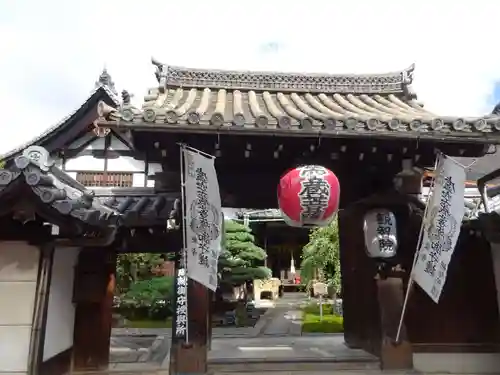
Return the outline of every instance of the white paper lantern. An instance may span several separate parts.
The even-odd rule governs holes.
[[[364,236],[366,248],[368,255],[373,258],[391,258],[396,255],[398,246],[397,236],[396,219],[395,214],[386,209],[375,209],[366,213],[364,217]]]

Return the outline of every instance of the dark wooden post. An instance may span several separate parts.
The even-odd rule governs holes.
[[[212,319],[214,307],[214,303],[215,293],[210,290],[208,290],[208,305],[207,326],[208,324],[207,331],[207,349],[211,351],[212,338],[213,324]]]
[[[107,368],[109,360],[109,349],[112,324],[112,310],[115,284],[116,252],[107,248],[85,248],[80,253],[75,275],[74,300],[76,307],[74,334],[73,365],[74,370],[94,370]]]
[[[175,263],[176,286],[174,304],[174,316],[172,328],[172,341],[170,355],[170,362],[169,373],[173,375],[182,374],[207,374],[207,351],[209,347],[209,339],[211,332],[211,317],[210,313],[211,299],[211,291],[201,284],[192,280],[187,280],[187,336],[177,335],[178,310],[181,308],[179,302],[179,271],[181,267],[180,250]],[[184,280],[182,285],[186,285]]]
[[[208,340],[210,312],[210,294],[208,289],[202,285],[192,280],[188,280],[187,287],[188,330],[187,341],[176,337],[175,316],[172,328],[172,341],[170,355],[170,364],[169,373],[173,375],[182,374],[207,374],[207,358]],[[180,174],[174,169],[165,164],[163,166],[164,171],[155,175],[155,190],[158,192],[177,192],[181,195],[180,186],[181,179]],[[180,253],[176,258],[176,278],[180,265]],[[174,315],[176,307],[174,304]],[[177,303],[177,293],[175,300]]]
[[[379,274],[376,281],[380,315],[382,335],[380,355],[382,370],[409,369],[413,368],[412,348],[407,336],[405,325],[403,324],[398,344],[395,342],[400,316],[402,310],[404,297],[403,278],[402,280],[403,272],[399,275],[391,272],[387,278]]]
[[[405,323],[403,322],[399,341],[395,342],[399,323],[404,303],[405,289],[403,280],[406,275],[406,271],[402,270],[400,265],[389,269],[382,269],[377,275],[377,290],[382,333],[381,348],[381,365],[383,369],[409,369],[413,368],[413,353],[411,345],[407,335]],[[407,161],[407,169],[398,174],[395,180],[395,187],[400,193],[418,196],[422,190],[422,175],[415,171],[409,169],[411,162]],[[418,249],[411,249],[411,254]],[[400,243],[403,243],[402,239],[398,239]]]
[[[189,374],[206,374],[208,369],[207,361],[208,339],[209,326],[208,322],[209,316],[209,290],[201,284],[189,279],[187,288],[188,300],[188,332],[187,341],[175,338],[175,326],[172,327],[172,339],[170,369],[169,373],[172,375]]]

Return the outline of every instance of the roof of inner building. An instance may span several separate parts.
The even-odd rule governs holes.
[[[41,146],[46,148],[50,148],[50,142],[56,138],[56,135],[64,132],[71,133],[79,119],[84,118],[86,113],[95,112],[95,106],[101,101],[111,103],[115,106],[119,106],[120,102],[112,80],[106,69],[104,69],[95,85],[95,87],[86,100],[61,120],[34,138],[18,147],[10,151],[5,154],[1,155],[1,159],[5,161],[13,158],[21,153],[25,149],[30,146],[35,145]],[[95,117],[88,121],[92,122]],[[83,124],[87,126],[90,124]],[[53,151],[51,148],[49,151]]]
[[[102,103],[98,110],[101,126],[116,124],[138,128],[142,127],[201,132],[236,130],[249,134],[269,130],[276,134],[289,134],[294,131],[298,134],[318,133],[327,136],[389,136],[403,138],[458,138],[462,140],[489,143],[500,142],[500,117],[495,115],[472,118],[460,118],[452,116],[440,116],[428,111],[418,102],[411,88],[414,66],[398,72],[379,74],[344,75],[192,69],[162,65],[154,61],[158,86],[150,89],[141,108],[134,107],[127,92],[122,93],[123,105],[116,109]]]
[[[124,189],[99,189],[95,191],[86,188],[55,166],[47,150],[38,146],[30,146],[19,156],[14,159],[14,164],[7,169],[0,169],[0,198],[16,200],[24,199],[18,196],[27,190],[22,187],[28,187],[41,205],[60,216],[75,220],[83,224],[95,227],[133,227],[166,225],[169,219],[177,219],[180,211],[180,194],[156,194],[152,188]],[[4,204],[0,211],[3,215],[13,209],[10,204]]]

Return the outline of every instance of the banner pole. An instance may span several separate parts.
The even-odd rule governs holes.
[[[420,249],[422,243],[425,224],[425,221],[434,191],[434,186],[436,175],[436,170],[442,157],[442,153],[440,151],[437,157],[434,168],[434,174],[431,181],[431,185],[429,191],[426,204],[423,215],[421,226],[419,232],[416,248],[413,261],[412,267],[410,271],[408,283],[406,290],[403,304],[395,339],[395,343],[399,343],[403,324],[409,298],[414,283],[413,276],[413,271],[417,262]]]
[[[182,211],[181,209],[183,228],[182,232],[183,240],[183,246],[181,252],[181,267],[183,267],[186,279],[186,329],[185,340],[187,344],[189,341],[189,313],[188,298],[189,294],[188,290],[189,286],[189,282],[187,262],[187,233],[186,208],[185,185],[185,176],[184,153],[185,145],[179,143],[180,147],[180,167],[181,189],[181,199]]]
[[[216,157],[210,154],[206,153],[202,151],[189,146],[183,143],[176,143],[181,147],[181,151],[182,149],[186,149],[202,155],[208,158],[215,159]]]

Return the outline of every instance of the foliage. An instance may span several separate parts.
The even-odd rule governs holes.
[[[320,306],[317,304],[311,304],[303,308],[303,314],[302,331],[305,332],[330,333],[343,333],[343,317],[334,314],[333,309],[331,304],[323,304],[323,318],[320,317]]]
[[[317,271],[320,271],[320,278],[331,286],[336,293],[340,293],[340,269],[339,246],[338,230],[337,221],[335,220],[329,226],[312,229],[310,232],[308,244],[302,249],[301,276],[304,283],[309,283],[316,278]]]
[[[158,276],[160,277],[155,277],[148,280],[139,280],[130,285],[129,289],[123,296],[124,299],[131,299],[144,302],[144,304],[148,305],[159,299],[165,299],[173,296],[174,277],[170,276]]]
[[[129,288],[131,284],[141,280],[147,280],[155,276],[152,271],[164,262],[164,258],[162,254],[144,253],[127,253],[125,254],[119,254],[117,258],[117,269],[116,273],[117,283],[117,290],[118,294],[125,293]]]
[[[267,267],[259,266],[265,259],[267,255],[265,251],[255,244],[255,239],[250,230],[247,226],[231,221],[226,221],[224,227],[223,248],[219,258],[219,272],[221,276],[221,283],[226,283],[235,286],[243,285],[248,281],[256,279],[264,279],[270,277],[271,273]]]
[[[118,311],[129,319],[148,317],[151,318],[162,319],[172,315],[174,296],[174,284],[175,278],[170,276],[162,276],[144,280],[136,281],[130,284],[129,288],[121,297],[119,303]]]

